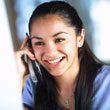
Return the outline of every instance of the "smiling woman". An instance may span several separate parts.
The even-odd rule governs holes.
[[[74,69],[75,67],[78,72],[77,68],[79,65],[78,56],[78,52],[79,42],[81,45],[83,38],[84,40],[84,36],[83,34],[82,39],[81,38],[80,42],[78,41],[80,36],[77,37],[75,31],[76,30],[72,27],[70,27],[63,21],[62,17],[61,19],[58,15],[48,15],[45,17],[39,18],[38,20],[34,21],[34,23],[32,25],[31,31],[30,33],[32,41],[32,45],[35,57],[38,61],[41,64],[45,67],[48,72],[54,76],[64,74],[66,73],[67,74],[74,72],[76,70]],[[71,64],[72,68],[69,68]],[[41,36],[42,37],[37,37],[37,36]],[[51,32],[50,30],[51,28]],[[33,37],[34,35],[34,39]],[[43,31],[40,31],[41,30]]]
[[[23,91],[23,102],[24,106],[28,109],[41,110],[96,110],[109,109],[110,95],[109,91],[105,96],[106,89],[110,89],[109,85],[110,83],[110,79],[107,77],[110,77],[110,66],[107,66],[100,62],[94,55],[90,49],[86,41],[85,36],[85,30],[82,22],[80,18],[75,9],[65,2],[61,1],[53,1],[51,2],[47,2],[37,7],[34,11],[30,19],[29,24],[29,28],[30,38],[26,37],[22,45],[21,50],[17,51],[15,55],[16,55],[16,59],[18,63],[18,70],[19,68],[22,79],[27,72],[27,66],[22,58],[24,54],[28,55],[28,56],[33,62],[37,61],[40,65],[41,75],[42,79],[36,83],[32,82],[30,75]],[[26,44],[31,39],[31,48]],[[37,67],[33,64],[35,71]],[[102,83],[100,79],[104,79]],[[34,72],[37,73],[37,71]],[[21,69],[22,66],[22,71]],[[103,105],[102,103],[103,100]]]

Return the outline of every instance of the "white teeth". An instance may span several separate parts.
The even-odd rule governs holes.
[[[47,61],[51,64],[53,64],[58,62],[63,58],[61,57],[57,59],[52,61]]]

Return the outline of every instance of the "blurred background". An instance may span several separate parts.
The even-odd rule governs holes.
[[[84,26],[86,30],[86,37],[88,41],[90,47],[96,56],[101,60],[108,63],[110,62],[110,48],[109,50],[110,44],[110,37],[109,33],[110,29],[110,12],[109,14],[110,8],[110,0],[61,0],[67,2],[76,8],[84,24]],[[53,1],[51,0],[5,0],[8,14],[9,21],[12,37],[14,49],[15,50],[19,49],[20,46],[23,40],[26,36],[25,35],[26,32],[28,32],[28,22],[31,15],[34,9],[40,4],[47,1]]]
[[[21,44],[26,36],[25,33],[28,32],[28,25],[29,19],[34,9],[40,4],[47,1],[53,1],[51,0],[0,0],[0,33],[1,37],[0,50],[1,51],[0,58],[0,68],[1,66],[0,73],[0,88],[2,88],[0,91],[0,110],[21,110],[22,108],[21,101],[22,103],[21,96],[20,87],[20,83],[16,69],[14,55],[14,51],[18,50],[19,49]],[[110,63],[110,34],[109,36],[110,28],[110,0],[61,0],[67,2],[76,8],[84,24],[84,26],[86,30],[86,38],[88,42],[90,47],[96,56],[101,60],[107,63]]]

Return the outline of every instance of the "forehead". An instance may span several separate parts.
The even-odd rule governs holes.
[[[59,32],[62,31],[68,31],[68,32],[72,29],[73,31],[74,28],[69,26],[62,17],[55,15],[48,15],[46,16],[40,17],[34,21],[31,27],[31,34],[30,32],[31,35],[35,34],[40,35],[46,35],[47,33],[51,35],[52,34],[57,33],[59,30]]]
[[[37,18],[38,19],[35,19],[32,25],[37,24],[43,24],[41,23],[45,24],[50,22],[54,22],[52,23],[57,22],[62,22],[66,24],[67,26],[67,24],[63,17],[62,17],[58,15],[49,14],[49,15],[42,16]],[[32,26],[31,25],[31,27],[32,27]]]

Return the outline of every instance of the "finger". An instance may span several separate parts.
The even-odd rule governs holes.
[[[21,46],[21,49],[25,47],[27,44],[29,37],[27,36],[24,40]]]
[[[21,50],[20,52],[21,56],[25,54],[30,58],[30,59],[35,60],[35,57],[33,51],[30,47],[26,46],[22,49]]]

